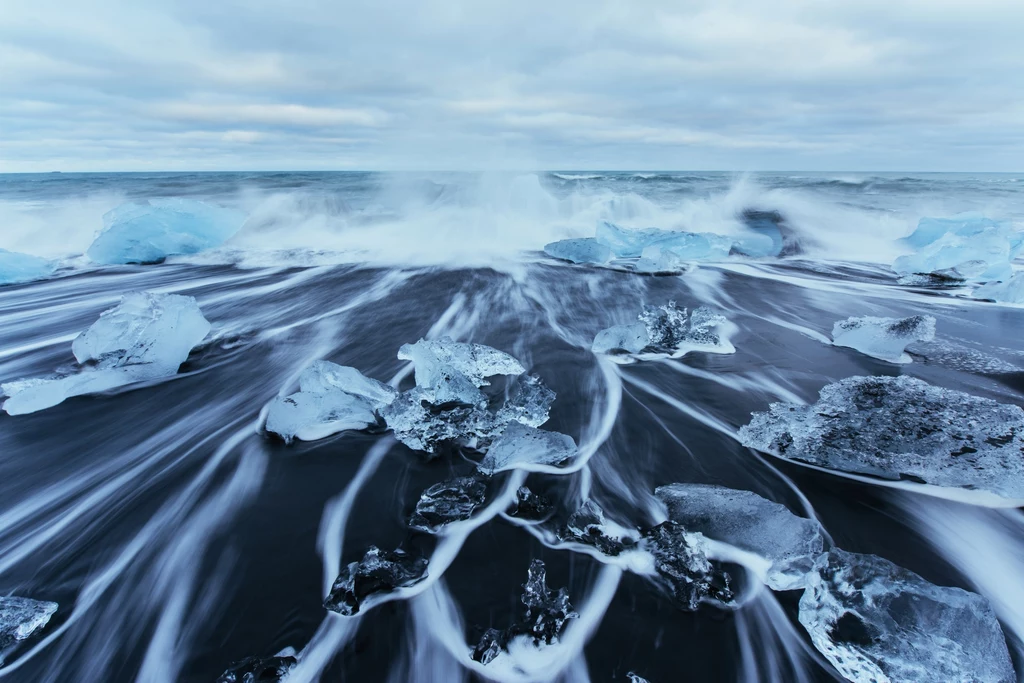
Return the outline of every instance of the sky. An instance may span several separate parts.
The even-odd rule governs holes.
[[[0,0],[0,172],[193,170],[614,169],[929,171],[1024,171],[1024,3],[1019,0],[433,0],[316,1],[216,0]]]

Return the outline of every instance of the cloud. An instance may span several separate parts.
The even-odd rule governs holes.
[[[1018,47],[1024,4],[1008,0],[867,0],[856,3],[823,3],[816,0],[693,0],[682,4],[657,0],[546,0],[387,0],[332,3],[322,0],[271,1],[125,0],[42,0],[5,6],[0,32],[0,170],[120,170],[166,168],[448,168],[532,165],[538,167],[854,170],[1018,170],[1024,153],[1024,54]]]

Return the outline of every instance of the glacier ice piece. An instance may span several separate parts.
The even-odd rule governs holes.
[[[47,278],[54,272],[55,266],[51,261],[35,256],[0,249],[0,285],[27,282]]]
[[[790,590],[804,586],[807,574],[823,551],[823,540],[820,524],[815,520],[797,516],[784,506],[766,499],[752,492],[713,485],[678,483],[656,488],[655,494],[667,505],[669,519],[691,532],[698,532],[709,538],[724,542],[763,557],[771,562],[766,584],[774,590]]]
[[[627,673],[627,677],[628,683],[650,683],[649,681],[638,674],[631,671]]]
[[[596,230],[596,240],[611,249],[615,256],[622,258],[631,258],[640,257],[644,248],[674,235],[674,232],[657,228],[637,229],[631,229],[623,228],[607,221],[599,221]]]
[[[686,308],[679,309],[673,301],[666,305],[658,307],[645,307],[638,317],[639,323],[614,326],[598,333],[592,346],[594,353],[607,353],[624,352],[636,355],[641,352],[676,353],[681,351],[700,350],[712,352],[731,352],[733,348],[725,333],[728,322],[724,317],[707,307],[701,306],[688,313]]]
[[[331,591],[324,603],[326,609],[348,616],[355,615],[375,596],[393,591],[400,588],[412,586],[426,578],[428,563],[425,558],[407,552],[400,548],[393,551],[383,551],[375,546],[370,546],[361,561],[349,563],[333,584]]]
[[[539,377],[532,375],[520,375],[509,384],[509,396],[495,414],[498,424],[506,424],[513,421],[535,427],[545,423],[548,419],[550,408],[556,396],[554,391],[545,386]]]
[[[410,519],[410,527],[433,533],[451,523],[469,519],[477,508],[484,504],[486,495],[486,484],[482,479],[475,477],[456,477],[431,486],[423,492]]]
[[[57,603],[12,596],[0,597],[0,665],[3,664],[5,651],[17,642],[27,639],[42,629],[49,621],[58,608]]]
[[[487,630],[471,655],[474,660],[486,665],[507,651],[509,644],[513,639],[522,638],[536,646],[549,645],[557,641],[567,621],[578,617],[569,600],[567,589],[563,587],[556,592],[551,591],[546,584],[546,569],[542,560],[535,559],[531,562],[528,572],[528,577],[521,600],[525,608],[522,619],[503,631],[492,628]]]
[[[1013,500],[1024,499],[1024,409],[958,391],[936,387],[912,377],[850,377],[822,388],[818,402],[810,406],[773,402],[767,412],[753,414],[751,422],[739,430],[740,441],[748,447],[831,469],[893,479],[906,478],[938,486],[985,490]]]
[[[100,264],[157,263],[172,255],[192,254],[221,245],[238,231],[246,219],[245,215],[237,211],[189,199],[173,198],[169,199],[151,199],[147,204],[133,203],[121,205],[104,215],[104,228],[86,252],[89,258]]]
[[[611,353],[617,351],[623,351],[633,354],[639,353],[649,346],[651,342],[646,325],[641,322],[625,325],[617,325],[603,330],[597,334],[592,345],[592,352],[597,353]]]
[[[545,253],[555,258],[576,263],[583,263],[606,264],[614,257],[611,249],[594,238],[580,238],[578,239],[566,239],[547,244],[544,248]]]
[[[1006,225],[988,218],[978,212],[966,212],[949,217],[922,217],[913,233],[901,240],[909,245],[919,249],[933,243],[948,233],[966,237],[983,232],[990,228],[998,228]]]
[[[928,315],[918,315],[900,319],[867,316],[861,317],[852,317],[835,323],[832,334],[834,345],[856,349],[865,355],[895,363],[910,363],[912,358],[904,350],[910,343],[933,341],[935,334],[935,318]]]
[[[517,488],[516,499],[505,513],[509,516],[528,521],[542,521],[550,518],[554,511],[554,505],[548,498],[535,493],[525,486]]]
[[[778,256],[781,250],[781,236],[777,242],[772,234],[753,232],[740,235],[734,238],[730,252],[753,258],[762,258]]]
[[[668,520],[644,532],[640,547],[654,557],[656,571],[667,583],[674,602],[678,608],[687,611],[695,611],[705,599],[727,604],[732,601],[733,597],[728,574],[714,566],[708,558],[707,543],[702,534],[689,532],[681,525]]]
[[[615,557],[627,550],[635,548],[641,536],[635,529],[627,528],[607,519],[602,509],[593,500],[588,500],[571,515],[560,535],[563,540],[569,540],[592,546],[605,555]]]
[[[300,391],[290,395],[276,397],[269,406],[265,428],[268,432],[278,435],[287,442],[297,439],[304,441],[318,440],[342,431],[365,429],[379,422],[378,411],[393,402],[399,393],[394,388],[361,374],[357,369],[318,359],[300,374],[299,383]]]
[[[135,292],[123,296],[118,306],[103,312],[98,320],[75,339],[72,345],[73,354],[83,367],[79,373],[58,378],[38,378],[5,383],[2,387],[8,398],[3,407],[10,415],[30,413],[57,405],[69,397],[108,390],[136,382],[151,380],[175,374],[191,352],[207,335],[211,327],[202,314],[194,298],[182,295]]]
[[[294,649],[289,648],[272,657],[249,657],[231,664],[227,670],[217,679],[216,683],[281,683],[286,680],[287,674],[296,666],[297,662]]]
[[[519,422],[510,422],[501,434],[491,444],[479,466],[482,471],[489,474],[524,467],[528,468],[533,465],[544,465],[555,466],[567,461],[576,456],[577,448],[575,441],[568,435],[539,429]]]
[[[1007,225],[997,224],[985,227],[979,226],[948,231],[926,244],[914,253],[898,257],[893,263],[893,269],[897,274],[905,276],[913,274],[946,273],[953,272],[965,279],[982,282],[996,280],[1007,277],[1011,262],[1020,252],[1024,244],[1024,233],[1015,232]],[[927,237],[921,237],[917,242],[924,242]]]
[[[689,267],[687,260],[672,249],[658,244],[646,247],[642,252],[641,257],[634,265],[634,270],[639,273],[660,274],[681,274],[687,271]]]
[[[820,558],[799,604],[799,620],[808,632],[814,645],[845,678],[856,683],[877,683],[883,681],[915,681],[923,683],[945,683],[949,681],[970,681],[980,683],[1012,683],[1016,678],[1003,633],[990,605],[983,597],[958,588],[934,586],[916,574],[877,556],[856,554],[835,549]]]
[[[973,298],[1005,303],[1024,304],[1024,272],[1018,272],[1010,277],[998,282],[990,282],[976,289],[972,294]]]
[[[483,407],[488,401],[479,388],[489,384],[485,378],[500,375],[520,375],[526,370],[517,359],[506,353],[485,345],[453,341],[449,336],[435,340],[422,339],[414,344],[405,344],[399,349],[398,359],[411,361],[414,365],[416,386],[422,389],[430,402],[436,405],[452,402]]]
[[[726,258],[735,244],[732,238],[712,233],[697,233],[656,228],[634,229],[623,228],[607,221],[599,221],[596,232],[596,241],[610,249],[617,258],[643,258],[646,268],[647,262],[654,259],[656,252],[650,251],[645,256],[645,251],[654,247],[659,247],[658,255],[670,251],[674,258],[683,262],[688,261]]]

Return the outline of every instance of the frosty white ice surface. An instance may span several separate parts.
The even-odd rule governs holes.
[[[794,460],[803,461],[831,469],[894,479],[907,478],[939,486],[984,490],[1011,499],[1024,499],[1024,411],[1020,407],[930,385],[912,377],[851,377],[824,387],[814,405],[770,404],[768,412],[753,414],[751,422],[738,431],[744,445]]]
[[[19,597],[0,597],[0,666],[4,660],[4,651],[18,641],[27,639],[45,626],[58,608],[57,603],[40,601]]]
[[[405,344],[399,349],[398,359],[410,361],[414,363],[416,384],[432,404],[439,404],[454,402],[482,407],[488,402],[478,388],[489,384],[485,378],[498,375],[518,375],[526,371],[521,363],[509,354],[484,345],[452,341],[451,337],[443,337],[437,340],[422,339],[414,344]]]
[[[537,465],[558,465],[576,456],[577,450],[576,442],[569,436],[564,434],[542,430],[517,422],[511,422],[490,446],[484,458],[479,465],[481,471],[490,473]]]
[[[634,271],[641,273],[664,274],[681,274],[688,269],[687,261],[673,250],[656,244],[646,247],[643,251],[641,257],[634,265]]]
[[[326,609],[348,616],[356,615],[368,599],[379,594],[391,592],[399,588],[411,586],[423,580],[427,575],[428,563],[426,559],[409,553],[400,548],[393,551],[383,551],[372,545],[360,561],[348,564],[333,584],[330,594],[325,600],[324,605]]]
[[[485,502],[486,484],[482,479],[474,477],[457,477],[431,486],[423,492],[410,519],[410,527],[434,533],[448,524],[470,518],[474,511]]]
[[[807,630],[815,647],[849,680],[859,683],[910,681],[925,683],[947,683],[951,681],[970,681],[976,683],[1011,683],[1016,680],[1003,633],[991,607],[983,597],[958,588],[937,586],[878,556],[849,553],[836,549],[820,557],[799,605],[799,621]]]
[[[711,599],[724,603],[730,602],[733,597],[727,574],[717,569],[708,559],[706,538],[701,534],[688,531],[670,519],[644,532],[640,547],[653,555],[656,571],[667,583],[677,608],[688,611],[695,611],[703,600]]]
[[[902,240],[915,248],[921,248],[936,241],[947,233],[951,233],[963,236],[968,236],[982,232],[989,228],[1000,227],[1004,225],[975,212],[968,212],[945,218],[929,217],[921,218],[914,232]]]
[[[911,363],[911,357],[905,353],[905,347],[914,342],[925,342],[933,340],[935,335],[935,318],[927,315],[920,315],[901,319],[874,317],[853,317],[835,323],[832,334],[834,345],[856,349],[866,355],[895,363]]]
[[[364,429],[378,422],[377,411],[394,401],[399,393],[393,388],[363,375],[354,368],[319,360],[303,371],[299,378],[300,391],[289,396],[278,396],[270,405],[267,415],[266,430],[279,436],[288,442],[295,438],[305,441],[318,440],[342,431]]]
[[[797,516],[784,506],[766,499],[752,492],[711,485],[678,483],[657,488],[656,495],[667,505],[669,518],[691,532],[699,532],[707,537],[759,555],[772,562],[766,582],[774,590],[788,590],[803,587],[816,558],[823,552],[823,540],[819,523],[815,520]]]
[[[620,351],[635,354],[645,350],[654,352],[669,353],[685,350],[701,350],[713,352],[730,352],[734,349],[721,331],[728,321],[705,306],[699,307],[689,314],[686,308],[679,309],[673,301],[664,306],[644,309],[638,317],[639,323],[615,326],[598,333],[592,346],[594,353],[609,353]]]
[[[1024,272],[1019,272],[1000,282],[993,282],[983,285],[973,292],[972,296],[977,299],[989,300],[999,302],[1007,303],[1024,304]]]
[[[53,263],[45,259],[30,255],[0,249],[0,285],[26,282],[45,278],[51,275],[55,268]]]
[[[591,349],[595,353],[610,353],[619,350],[634,354],[639,353],[650,345],[650,338],[645,323],[640,322],[627,325],[617,325],[599,332],[596,336]]]
[[[203,316],[194,298],[180,295],[139,292],[124,295],[119,305],[102,313],[97,321],[73,341],[72,350],[79,363],[88,365],[77,374],[55,379],[39,378],[6,383],[2,387],[9,398],[4,404],[4,410],[13,415],[33,412],[54,406],[69,397],[107,390],[132,383],[173,375],[195,347],[205,338],[211,326]]]
[[[544,250],[550,256],[575,263],[586,263],[605,264],[612,260],[613,254],[610,248],[599,242],[594,238],[579,238],[562,240],[545,245]]]
[[[104,215],[104,228],[88,249],[87,254],[93,261],[104,264],[155,263],[175,254],[192,254],[221,245],[240,229],[246,217],[240,212],[187,199],[151,199],[147,204],[129,203],[116,208]]]

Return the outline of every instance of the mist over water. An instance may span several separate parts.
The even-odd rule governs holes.
[[[958,586],[985,596],[998,614],[1018,672],[1024,672],[1024,619],[1020,572],[1024,565],[1024,524],[1016,501],[826,471],[741,447],[736,431],[771,402],[814,403],[823,385],[856,375],[905,375],[1006,403],[1024,405],[1024,319],[1019,308],[899,286],[888,267],[920,216],[975,211],[1023,225],[1024,180],[1015,176],[638,173],[567,172],[539,174],[248,173],[0,175],[0,247],[61,260],[54,278],[0,289],[0,381],[46,376],[72,365],[71,340],[129,291],[193,295],[213,329],[173,378],[82,397],[30,415],[0,415],[0,595],[24,595],[61,604],[49,627],[0,666],[0,682],[214,681],[234,661],[293,648],[300,656],[287,681],[627,681],[630,671],[651,681],[841,681],[797,620],[800,592],[765,589],[763,559],[724,544],[710,544],[712,557],[734,568],[736,607],[680,611],[664,598],[641,568],[565,546],[505,513],[520,484],[549,497],[564,518],[589,498],[622,528],[649,528],[667,517],[654,488],[681,481],[752,491],[824,526],[827,545],[879,555],[941,586]],[[408,516],[426,487],[474,468],[457,448],[429,461],[388,434],[356,432],[287,445],[260,430],[267,403],[295,390],[298,374],[316,359],[330,360],[402,389],[412,385],[411,366],[396,357],[401,344],[446,336],[507,351],[557,394],[546,429],[571,435],[581,452],[567,473],[509,471],[495,476],[486,506],[438,540],[408,529]],[[703,264],[681,276],[656,277],[557,262],[540,252],[548,241],[593,235],[596,222],[740,235],[747,211],[776,212],[801,239],[806,251],[794,259],[735,259]],[[107,211],[122,203],[160,197],[185,197],[239,209],[249,218],[224,247],[154,265],[96,266],[83,257]],[[686,307],[711,306],[735,325],[734,354],[696,353],[622,365],[590,351],[596,333],[670,301]],[[557,643],[541,650],[510,651],[504,667],[478,664],[468,656],[485,630],[512,624],[532,558],[545,562],[549,587],[566,587],[577,614]],[[403,543],[424,550],[431,560],[427,579],[350,618],[327,612],[322,603],[342,567],[374,545],[391,549]],[[912,351],[914,363],[899,366],[829,343],[835,321],[862,315],[901,317],[919,314],[936,317],[937,345]]]

